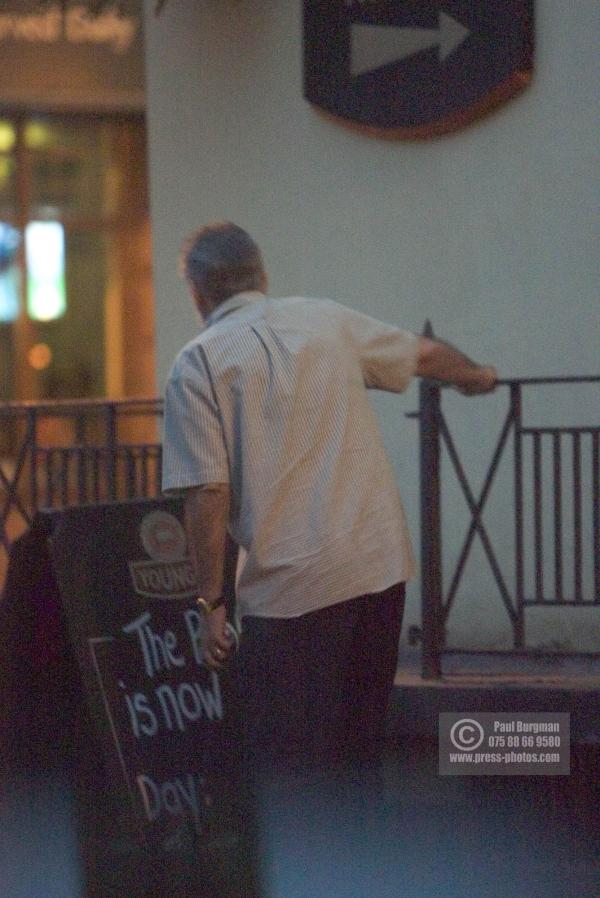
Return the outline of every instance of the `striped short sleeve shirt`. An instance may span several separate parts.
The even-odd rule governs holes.
[[[367,593],[377,592],[414,575],[414,560],[396,481],[368,395],[368,388],[399,392],[407,388],[417,364],[417,337],[329,300],[298,298],[272,299],[253,291],[232,297],[213,310],[204,330],[181,351],[172,367],[165,394],[163,488],[167,493],[213,482],[228,482],[231,488],[230,533],[242,549],[237,582],[238,610],[242,616],[293,617]]]

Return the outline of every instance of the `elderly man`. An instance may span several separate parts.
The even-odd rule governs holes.
[[[347,761],[367,761],[377,756],[396,665],[406,582],[414,573],[414,562],[396,482],[368,396],[368,389],[404,392],[414,375],[435,378],[453,385],[466,394],[484,393],[495,388],[496,370],[476,364],[446,343],[417,336],[329,300],[267,297],[267,278],[260,251],[249,235],[233,223],[217,223],[202,228],[185,245],[182,256],[183,273],[206,326],[177,356],[166,389],[163,489],[184,492],[186,529],[198,584],[199,600],[207,616],[206,663],[219,669],[231,652],[222,593],[227,529],[240,549],[235,600],[243,631],[234,671],[243,710],[246,747],[252,758],[329,764]]]

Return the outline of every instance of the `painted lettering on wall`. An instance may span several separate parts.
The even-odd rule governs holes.
[[[136,17],[124,15],[116,8],[108,8],[93,16],[85,6],[77,5],[63,10],[60,6],[54,5],[43,11],[26,13],[6,12],[0,13],[0,41],[4,42],[8,41],[51,44],[65,41],[72,44],[84,44],[103,45],[114,53],[123,54],[130,48],[140,28],[140,22]]]

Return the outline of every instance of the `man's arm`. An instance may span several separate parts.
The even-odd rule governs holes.
[[[210,603],[220,598],[223,592],[226,543],[230,496],[230,488],[228,483],[213,483],[187,489],[184,500],[184,521],[188,545],[198,587],[198,594]],[[226,633],[226,610],[223,604],[207,614],[206,640],[204,646],[204,655],[207,665],[216,668],[220,668],[230,652],[232,644]]]
[[[477,364],[449,344],[441,340],[422,337],[353,310],[334,304],[334,308],[343,320],[344,333],[349,335],[358,355],[366,388],[402,393],[407,389],[414,375],[440,380],[453,385],[467,396],[492,391],[497,383],[497,375],[494,368]]]
[[[495,388],[497,380],[497,373],[495,368],[491,366],[483,366],[474,362],[461,352],[449,344],[439,340],[419,336],[416,375],[421,377],[437,379],[455,386],[459,391],[466,395],[475,395],[490,392]]]

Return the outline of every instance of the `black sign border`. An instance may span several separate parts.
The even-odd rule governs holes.
[[[320,104],[311,86],[312,77],[308,68],[307,34],[319,19],[319,4],[328,0],[303,0],[303,39],[302,46],[303,68],[303,95],[318,115],[327,121],[352,132],[373,138],[391,141],[422,141],[444,136],[463,129],[488,116],[524,91],[533,79],[535,48],[535,23],[534,0],[523,0],[522,14],[524,37],[520,66],[505,79],[482,97],[455,113],[422,125],[383,127],[369,124],[356,118],[349,118],[331,109],[330,104]]]

